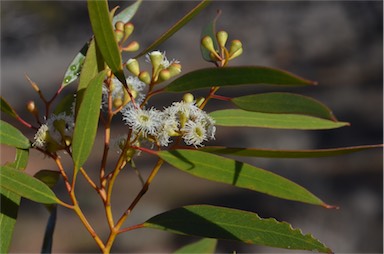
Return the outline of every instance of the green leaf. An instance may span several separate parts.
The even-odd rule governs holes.
[[[114,32],[109,14],[108,4],[106,0],[101,0],[97,1],[91,0],[87,1],[88,6],[88,10],[91,23],[92,29],[94,33],[97,45],[105,61],[117,78],[124,84],[126,84],[124,73],[122,67],[122,60],[118,45],[116,41]]]
[[[325,157],[341,155],[357,152],[370,149],[378,148],[382,148],[384,146],[381,144],[379,145],[369,145],[357,146],[338,148],[325,149],[307,150],[275,150],[271,149],[249,148],[236,148],[216,146],[203,147],[199,149],[201,151],[218,154],[226,154],[236,156],[260,157],[269,158],[310,158]]]
[[[252,66],[247,67],[236,67],[214,68],[207,68],[201,69],[187,73],[171,82],[165,89],[165,91],[172,92],[184,92],[203,88],[253,84],[289,85],[294,86],[314,85],[317,83],[315,82],[307,80],[285,71],[268,67]]]
[[[85,91],[82,103],[81,103],[76,120],[73,137],[72,143],[73,155],[73,159],[75,167],[75,170],[78,170],[84,163],[87,159],[92,149],[97,130],[100,111],[101,98],[102,92],[102,84],[106,74],[106,72],[104,71],[98,74],[95,78],[91,80],[88,86]]]
[[[58,181],[60,177],[60,173],[58,171],[46,170],[40,170],[33,176],[38,179],[44,183],[50,188],[52,189],[56,184]]]
[[[316,100],[312,98],[296,94],[289,93],[285,93],[273,92],[274,93],[269,93],[250,95],[234,98],[230,100],[238,107],[244,110],[268,113],[302,114],[326,119],[334,121],[337,121],[331,110],[323,104]]]
[[[321,200],[304,188],[289,180],[273,173],[242,162],[204,152],[193,150],[180,150],[162,151],[157,154],[165,161],[177,168],[192,175],[212,181],[226,183],[237,187],[244,188],[256,191],[280,198],[318,205],[328,206]]]
[[[0,240],[0,253],[8,253],[9,248],[12,238],[13,232],[17,217],[21,197],[18,195],[6,189],[0,188],[1,202],[0,211],[1,209],[0,218]],[[29,150],[20,149],[16,149],[16,157],[15,161],[7,165],[8,166],[13,168],[16,170],[24,170],[27,165],[28,160],[29,156]]]
[[[14,118],[17,118],[18,116],[18,114],[16,112],[10,105],[2,96],[0,96],[1,100],[0,102],[1,112],[3,112]]]
[[[82,102],[85,90],[90,82],[98,73],[104,69],[104,61],[102,58],[101,54],[96,46],[96,44],[95,40],[91,40],[84,63],[80,76],[79,84],[77,90],[76,104],[75,111],[75,115],[77,115],[81,102]]]
[[[3,188],[13,192],[23,197],[39,203],[50,204],[57,203],[61,203],[52,191],[47,185],[33,177],[27,174],[6,166],[2,166],[0,171],[1,183],[0,181],[1,188]]]
[[[120,12],[115,16],[114,15],[112,22],[112,24],[114,27],[116,23],[120,21],[124,23],[126,23],[130,21],[133,17],[137,11],[142,1],[143,0],[139,0],[137,1]]]
[[[80,73],[85,57],[88,47],[88,43],[86,43],[72,61],[69,65],[64,75],[64,78],[61,85],[62,88],[68,85],[77,79]]]
[[[184,26],[195,16],[201,11],[209,4],[210,0],[203,0],[194,8],[175,24],[167,31],[163,34],[154,42],[148,47],[146,48],[142,51],[136,56],[133,58],[137,58],[144,55],[149,52],[155,49],[180,29]]]
[[[221,13],[221,11],[218,11],[218,12],[214,19],[207,25],[203,29],[201,33],[201,38],[204,38],[205,36],[209,36],[212,38],[214,47],[217,52],[219,49],[219,48],[216,37],[216,23]],[[200,49],[203,59],[209,62],[212,62],[212,60],[210,56],[210,51],[201,45],[200,44]]]
[[[215,111],[210,113],[210,115],[216,122],[215,124],[220,126],[241,127],[260,127],[264,128],[287,129],[309,130],[313,130],[330,129],[337,128],[350,125],[349,123],[343,122],[336,122],[324,119],[307,116],[303,115],[287,114],[283,114],[265,113],[255,112],[233,109],[226,110],[221,110]]]
[[[184,234],[197,236],[240,241],[249,244],[254,244],[280,248],[305,250],[331,253],[330,249],[310,235],[305,235],[298,229],[293,229],[291,225],[285,222],[279,222],[272,218],[266,219],[260,218],[257,214],[249,212],[234,209],[205,205],[191,205],[169,211],[153,217],[145,222],[143,227],[157,229],[179,234]]]
[[[198,254],[205,253],[205,254],[214,253],[216,248],[217,242],[217,240],[215,239],[205,238],[193,243],[189,244],[173,252],[175,254],[189,254],[194,253]]]
[[[8,123],[1,120],[0,123],[0,143],[3,144],[18,148],[24,149],[28,149],[30,147],[30,143],[28,139],[17,129]]]

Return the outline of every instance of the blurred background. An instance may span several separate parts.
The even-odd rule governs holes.
[[[211,65],[200,58],[199,43],[201,29],[214,18],[218,9],[223,10],[217,28],[228,31],[230,39],[238,39],[243,42],[244,54],[233,61],[231,65],[260,65],[280,68],[320,83],[317,87],[291,88],[286,90],[314,97],[329,106],[339,120],[350,122],[352,126],[334,130],[316,131],[290,131],[286,130],[218,128],[215,142],[209,144],[282,149],[312,149],[383,143],[383,5],[381,1],[214,1],[193,20],[158,49],[167,52],[167,58],[180,60],[184,73]],[[174,208],[191,204],[209,204],[232,207],[258,213],[262,217],[272,217],[288,222],[305,233],[311,233],[337,253],[383,253],[383,191],[382,150],[377,149],[344,156],[316,159],[280,159],[240,158],[244,161],[280,174],[302,185],[328,203],[340,206],[340,210],[333,210],[282,200],[257,193],[199,179],[167,166],[163,168],[126,224],[131,225],[142,222],[156,214]],[[1,95],[26,119],[32,121],[32,117],[24,112],[27,100],[40,100],[26,80],[25,73],[38,84],[47,97],[51,97],[60,85],[67,67],[75,55],[92,34],[85,1],[5,1],[1,0]],[[133,37],[144,49],[198,3],[194,1],[144,1],[132,22],[136,25]],[[23,199],[10,252],[23,253],[40,252],[48,213],[44,206]],[[113,252],[170,252],[198,238],[174,235],[166,232],[142,229],[118,236]],[[93,240],[74,215],[68,209],[60,208],[54,238],[53,253],[98,252]],[[140,189],[140,183],[132,170],[125,170],[117,184],[113,202],[116,217],[124,210]],[[80,180],[79,187],[81,204],[96,230],[105,238],[108,234],[99,200],[93,199],[95,193]],[[231,242],[219,241],[217,252],[281,253],[290,251]],[[41,169],[56,169],[55,165],[39,153],[32,151],[27,172],[33,174]],[[219,90],[221,95],[234,96],[275,90],[275,88],[253,86]],[[92,159],[86,164],[90,174],[98,169],[102,144],[101,137],[95,144]],[[155,98],[150,105],[168,105],[181,98],[182,94],[166,94]],[[145,178],[148,174],[153,162],[139,157],[136,162]],[[14,159],[14,150],[1,146],[1,164]],[[63,184],[59,183],[55,190],[60,197],[66,198]],[[119,5],[123,8],[132,3],[128,1],[110,2],[110,7]],[[120,119],[116,119],[113,131],[122,132]],[[73,84],[63,91],[63,96],[76,90]],[[13,121],[32,139],[34,134]],[[206,111],[229,105],[219,103]],[[66,163],[66,169],[71,170],[72,164]],[[126,54],[126,61],[133,55]],[[195,94],[207,94],[204,90]],[[2,119],[11,120],[3,114]]]

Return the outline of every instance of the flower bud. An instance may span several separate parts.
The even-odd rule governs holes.
[[[201,45],[209,51],[212,52],[216,52],[214,46],[212,38],[210,36],[207,36],[203,37],[201,41]]]
[[[125,36],[127,38],[131,35],[134,29],[134,25],[130,22],[129,22],[125,24],[124,23],[124,28],[121,30],[124,30]]]
[[[137,41],[133,41],[125,47],[124,46],[123,50],[129,52],[133,52],[139,50],[140,46],[138,42]]]
[[[40,92],[40,90],[36,83],[34,82],[26,75],[26,77],[29,82],[34,90],[38,93]]]
[[[243,53],[243,48],[240,48],[240,49],[233,53],[228,60],[231,60],[239,56]]]
[[[126,67],[130,72],[136,76],[138,76],[140,72],[139,64],[137,60],[133,58],[129,59],[126,63]]]
[[[164,69],[160,71],[159,76],[160,82],[163,81],[165,81],[169,79],[170,77],[171,79],[171,75],[169,70],[165,69]]]
[[[225,45],[227,41],[228,37],[228,33],[225,31],[221,31],[217,32],[216,36],[218,43],[220,46],[221,47],[225,47]]]
[[[124,32],[121,30],[116,30],[115,33],[115,38],[117,42],[119,42],[123,39],[124,35]]]
[[[141,81],[147,84],[147,85],[150,84],[151,80],[150,74],[146,71],[142,71],[142,73],[141,71],[138,77]]]
[[[229,54],[231,57],[234,53],[242,48],[242,44],[240,40],[233,40],[231,43],[229,53]]]
[[[119,22],[116,22],[115,26],[115,30],[119,30],[124,31],[125,25],[122,21],[117,21]]]
[[[164,57],[162,53],[159,51],[154,51],[150,53],[149,54],[149,58],[153,67],[154,71],[154,73],[157,72],[158,69]]]
[[[118,108],[123,105],[123,102],[121,98],[115,98],[112,103],[114,108]]]
[[[171,77],[175,76],[181,73],[181,65],[178,63],[172,63],[167,69],[170,73]]]
[[[27,104],[27,106],[26,106],[28,111],[34,115],[38,114],[37,113],[37,109],[35,103],[33,101],[29,101]]]
[[[183,100],[184,102],[189,103],[193,102],[194,100],[194,96],[190,93],[186,93],[185,95],[184,93]]]

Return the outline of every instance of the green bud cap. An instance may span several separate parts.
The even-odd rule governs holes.
[[[124,26],[122,30],[124,31],[126,38],[128,38],[132,33],[134,29],[134,25],[130,22],[129,22],[125,24],[124,25]]]
[[[166,69],[170,72],[171,76],[172,77],[177,75],[181,73],[181,65],[178,63],[173,63]]]
[[[133,41],[129,44],[127,45],[129,46],[124,47],[123,50],[129,52],[133,52],[139,50],[140,46],[138,42],[137,41]]]
[[[130,72],[136,76],[138,76],[140,72],[139,64],[137,60],[133,58],[129,59],[126,63],[126,67]]]
[[[183,100],[184,102],[189,103],[193,102],[194,100],[194,96],[190,93],[186,93],[185,95],[184,93]]]
[[[171,79],[171,74],[169,70],[168,69],[164,69],[160,71],[159,76],[160,81],[165,81],[169,79],[170,77]]]
[[[231,57],[234,53],[242,48],[242,44],[240,40],[233,40],[231,43],[229,53],[229,54]]]
[[[241,48],[235,52],[230,56],[229,60],[231,60],[239,56],[243,53],[243,48]]]
[[[228,33],[225,31],[219,31],[218,33],[217,31],[216,37],[218,42],[220,46],[221,47],[225,47],[225,45],[227,41],[228,37]]]
[[[152,64],[154,70],[156,70],[153,72],[157,72],[156,71],[159,67],[162,61],[164,56],[163,55],[160,51],[154,51],[150,53],[149,52],[149,57]]]
[[[147,85],[150,84],[151,80],[151,78],[150,74],[146,71],[142,71],[142,73],[141,71],[138,77],[141,81],[147,84]]]
[[[115,26],[115,30],[119,30],[124,31],[124,26],[125,26],[123,22],[121,21],[117,21],[119,22],[116,22]]]
[[[117,42],[119,42],[123,39],[124,35],[124,32],[121,30],[116,30],[115,33],[115,38]]]
[[[216,53],[214,46],[213,41],[211,37],[207,35],[208,36],[203,37],[201,41],[201,45],[209,51],[213,53],[214,52]]]

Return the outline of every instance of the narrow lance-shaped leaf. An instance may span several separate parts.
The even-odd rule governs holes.
[[[219,10],[217,14],[215,17],[209,24],[204,27],[201,34],[201,38],[204,38],[205,36],[209,36],[211,37],[213,41],[213,45],[216,51],[218,51],[219,48],[216,37],[216,23],[221,13]],[[212,62],[212,59],[210,57],[210,51],[205,48],[204,46],[200,45],[200,49],[203,59],[209,62]]]
[[[50,204],[57,203],[61,203],[61,202],[47,185],[35,178],[25,173],[20,172],[12,168],[2,166],[0,172],[1,179],[0,183],[1,187],[11,191],[23,197],[39,203]]]
[[[215,124],[220,126],[239,127],[259,127],[264,128],[287,129],[310,130],[333,129],[350,125],[346,122],[336,122],[320,118],[310,116],[291,114],[286,114],[264,113],[247,111],[235,109],[229,109],[227,110],[220,110],[209,113],[210,115],[216,122]]]
[[[95,78],[91,80],[88,86],[85,91],[84,96],[77,115],[75,125],[72,143],[74,166],[75,164],[75,170],[78,170],[84,163],[87,159],[92,149],[97,130],[98,122],[99,118],[101,101],[102,89],[102,84],[106,74],[104,70],[98,74]]]
[[[233,86],[249,84],[261,84],[298,86],[315,85],[316,82],[307,80],[285,71],[269,67],[251,66],[245,67],[236,67],[214,68],[207,68],[201,69],[187,73],[171,82],[165,89],[165,91],[172,92],[182,92],[204,88],[214,87]]]
[[[365,150],[378,148],[382,148],[384,146],[381,144],[379,145],[371,145],[357,146],[337,148],[324,149],[306,150],[275,150],[271,149],[251,148],[239,148],[227,147],[215,146],[203,147],[199,149],[201,151],[218,154],[226,154],[236,156],[260,157],[269,158],[310,158],[325,157],[341,155],[357,152]]]
[[[195,16],[201,11],[209,4],[210,0],[203,0],[194,8],[175,24],[167,31],[163,34],[154,42],[148,47],[146,48],[138,54],[138,55],[134,57],[137,58],[144,55],[149,52],[155,49],[180,29],[184,26]]]
[[[113,27],[117,22],[121,21],[120,22],[126,23],[130,21],[136,13],[142,1],[143,0],[139,0],[137,1],[120,12],[115,16],[113,18],[112,23]]]
[[[269,113],[303,114],[326,119],[334,121],[337,121],[331,110],[326,106],[318,101],[312,98],[296,94],[288,93],[284,93],[274,92],[272,93],[256,94],[233,98],[231,100],[236,106],[244,110],[251,111]]]
[[[226,183],[237,187],[244,188],[256,191],[280,198],[328,207],[324,202],[304,188],[289,180],[273,173],[242,162],[208,153],[195,150],[186,150],[180,149],[178,150],[162,151],[158,153],[161,158],[176,168],[192,175],[212,181]]]
[[[1,120],[0,123],[0,143],[3,144],[18,148],[24,149],[28,149],[30,147],[30,143],[28,139],[17,129],[11,125],[6,122]]]
[[[13,232],[17,217],[21,198],[19,195],[7,189],[0,188],[1,202],[0,211],[1,209],[0,218],[0,253],[8,253],[10,244],[12,240]],[[16,158],[14,162],[7,164],[7,166],[12,168],[15,170],[24,170],[27,165],[29,156],[29,150],[20,149],[16,149]]]
[[[173,233],[238,241],[250,244],[255,244],[279,248],[305,250],[331,253],[330,249],[316,239],[311,235],[305,235],[298,229],[293,229],[291,225],[285,222],[279,222],[272,218],[268,219],[262,219],[257,214],[249,212],[234,209],[205,205],[191,205],[165,212],[155,216],[148,220],[143,224],[144,227],[168,231]]]
[[[1,100],[0,102],[1,112],[3,112],[14,118],[17,118],[18,116],[18,114],[16,112],[5,99],[1,96],[0,95]]]
[[[91,23],[92,29],[94,33],[97,45],[105,61],[112,71],[117,78],[124,84],[126,84],[124,73],[122,67],[122,60],[121,56],[115,37],[114,32],[109,14],[108,4],[106,0],[95,1],[93,0],[87,0],[88,7],[88,11]]]
[[[211,253],[215,253],[216,246],[217,244],[217,239],[205,238],[196,242],[186,245],[172,253],[177,254],[190,254],[194,253],[199,254],[203,253],[207,254]]]

